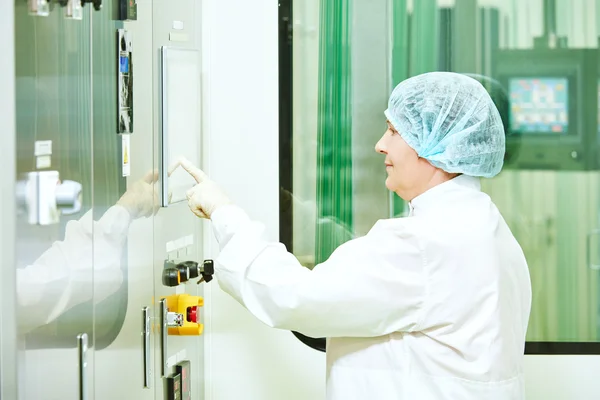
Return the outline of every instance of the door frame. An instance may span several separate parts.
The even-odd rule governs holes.
[[[0,146],[0,157],[3,161],[3,170],[0,176],[0,192],[10,195],[0,196],[0,252],[2,259],[0,270],[2,274],[0,296],[0,398],[9,399],[18,399],[18,394],[16,330],[16,284],[15,251],[15,200],[11,193],[15,193],[15,92],[14,47],[14,2],[10,1],[0,2],[0,37],[4,37],[0,49],[4,57],[0,58],[0,85],[3,89],[0,93],[0,121],[2,121],[2,142]]]

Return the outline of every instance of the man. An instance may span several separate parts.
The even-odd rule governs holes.
[[[479,177],[493,177],[501,171],[505,150],[505,134],[501,118],[489,95],[479,82],[462,74],[437,72],[417,76],[400,83],[392,93],[386,113],[388,128],[375,149],[385,157],[386,187],[410,203],[409,217],[378,221],[366,236],[344,243],[323,263],[310,270],[304,268],[281,244],[267,242],[262,225],[251,221],[244,211],[232,204],[223,191],[200,170],[184,160],[182,165],[199,183],[188,192],[189,207],[196,216],[211,219],[221,252],[217,260],[216,273],[220,286],[265,324],[277,328],[297,331],[312,337],[327,337],[328,400],[373,399],[445,399],[524,399],[523,362],[524,345],[531,303],[531,288],[527,264],[520,247],[491,199],[480,190]]]

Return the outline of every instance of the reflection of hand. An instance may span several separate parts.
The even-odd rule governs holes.
[[[231,204],[230,200],[221,188],[213,181],[201,170],[193,165],[188,160],[182,159],[180,165],[196,180],[197,185],[190,189],[187,193],[188,204],[192,212],[197,216],[201,218],[211,218],[212,213],[219,207],[224,205]]]
[[[150,172],[142,179],[134,183],[124,194],[117,203],[126,209],[133,219],[144,217],[148,217],[157,213],[159,209],[158,192],[158,185],[157,183],[159,176],[158,170],[153,172]]]

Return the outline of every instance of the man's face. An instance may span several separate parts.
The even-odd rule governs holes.
[[[430,180],[434,170],[431,164],[417,155],[416,151],[409,146],[391,124],[388,120],[387,122],[388,128],[376,145],[375,150],[379,153],[385,155],[385,165],[388,176],[386,180],[386,187],[397,194],[406,201],[410,201],[421,192],[422,186]]]

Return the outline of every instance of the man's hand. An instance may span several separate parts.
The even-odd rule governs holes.
[[[180,164],[195,180],[198,183],[186,193],[190,210],[197,216],[201,218],[206,218],[210,219],[212,214],[217,208],[228,204],[232,204],[230,200],[221,188],[213,181],[201,170],[185,159],[181,159]]]

